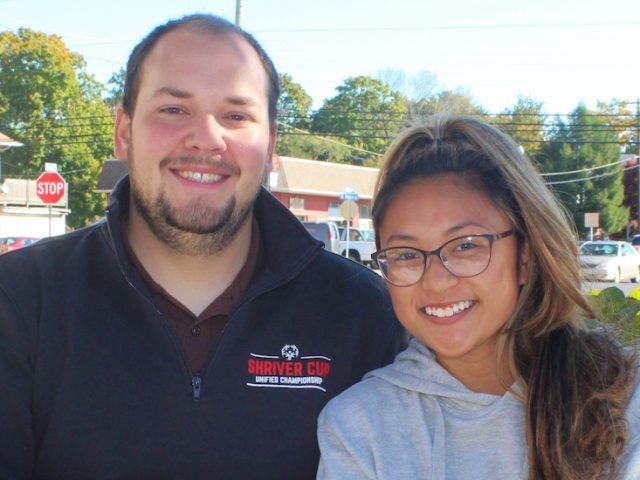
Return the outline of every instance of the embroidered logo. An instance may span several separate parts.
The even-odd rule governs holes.
[[[253,387],[278,388],[309,389],[318,389],[322,391],[327,391],[323,384],[331,371],[331,359],[325,356],[317,355],[301,356],[299,348],[293,344],[287,344],[282,347],[279,355],[268,355],[251,353],[247,363],[247,372],[250,377],[246,386]]]
[[[292,360],[297,357],[299,356],[299,351],[296,345],[286,345],[282,348],[281,353],[282,357],[286,358],[288,360]]]

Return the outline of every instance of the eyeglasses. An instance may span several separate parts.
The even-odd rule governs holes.
[[[436,250],[426,251],[411,247],[394,247],[376,251],[371,257],[377,263],[384,278],[390,283],[398,287],[410,286],[417,283],[423,276],[425,271],[429,264],[429,255],[438,256],[446,269],[455,276],[464,278],[478,275],[485,271],[489,264],[491,257],[491,248],[494,241],[513,235],[513,229],[493,235],[489,234],[477,234],[454,238],[446,242]]]

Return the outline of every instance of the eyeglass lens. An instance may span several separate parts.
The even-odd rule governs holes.
[[[483,272],[488,265],[491,253],[491,240],[484,236],[469,236],[454,239],[446,243],[436,251],[426,255],[420,250],[408,247],[391,248],[386,250],[383,255],[378,257],[378,262],[385,278],[390,282],[398,286],[407,286],[418,282],[421,278],[430,261],[429,257],[439,252],[440,259],[447,270],[458,277],[470,277]]]

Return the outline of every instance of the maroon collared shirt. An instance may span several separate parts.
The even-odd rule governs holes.
[[[252,236],[248,256],[244,265],[236,277],[225,291],[219,296],[199,315],[195,315],[177,299],[172,296],[161,286],[154,281],[137,258],[125,238],[126,249],[132,262],[139,272],[151,291],[154,300],[167,317],[171,326],[181,343],[192,373],[202,373],[211,352],[225,326],[227,319],[238,304],[249,284],[254,273],[259,267],[262,256],[262,248],[259,228],[254,218],[252,228]]]

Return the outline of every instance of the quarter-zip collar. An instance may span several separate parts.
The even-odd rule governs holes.
[[[262,269],[254,277],[245,295],[245,300],[273,288],[294,278],[312,262],[322,249],[322,243],[312,237],[293,214],[277,199],[262,187],[254,206],[254,214],[261,231],[265,256]],[[107,210],[106,220],[110,245],[113,249],[124,274],[130,280],[139,277],[127,256],[123,241],[123,224],[129,213],[130,185],[129,176],[125,175],[115,186]],[[142,282],[136,281],[136,288]],[[148,293],[145,286],[144,291]]]

